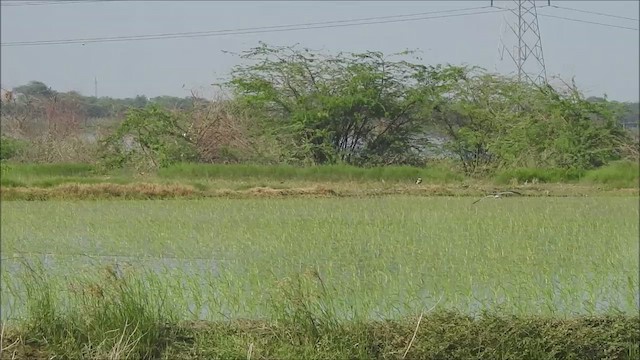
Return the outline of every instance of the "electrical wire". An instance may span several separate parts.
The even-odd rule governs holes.
[[[20,1],[14,1],[8,2],[6,1],[0,2],[0,6],[5,7],[17,7],[30,6],[53,5],[57,5],[78,4],[82,4],[102,2],[108,2],[119,1],[117,0],[77,0],[55,1],[34,1],[30,2]]]
[[[13,253],[13,256],[4,257],[0,259],[2,261],[7,261],[25,259],[36,256],[45,257],[55,257],[78,258],[103,259],[123,259],[146,260],[168,260],[191,261],[204,261],[227,262],[235,261],[231,259],[204,257],[174,256],[165,255],[159,256],[154,256],[150,255],[142,256],[118,254],[102,254],[80,253],[64,253],[42,252],[33,251],[29,252],[21,251],[3,251]]]
[[[616,25],[603,23],[584,20],[565,17],[552,15],[548,14],[538,14],[538,16],[554,18],[583,23],[592,24],[609,27],[625,29],[638,31],[640,29],[631,27]]]
[[[638,28],[609,24],[578,19],[559,16],[555,15],[545,14],[538,13],[537,16],[548,17],[562,19],[572,21],[598,25],[616,28],[620,28],[625,29],[638,31]],[[541,6],[536,8],[542,8],[553,7],[562,9],[566,9],[584,12],[610,16],[616,17],[618,16],[607,14],[601,13],[597,13],[593,12],[556,6],[552,5]],[[496,8],[503,10],[508,10],[513,12],[515,10],[507,8],[494,6]],[[626,19],[634,20],[638,21],[637,19],[625,18]]]
[[[442,13],[482,9],[489,8],[486,6],[481,7],[477,7],[449,10],[445,10],[426,12],[407,14],[394,15],[364,18],[341,20],[327,21],[308,23],[268,26],[245,28],[225,30],[217,30],[207,31],[189,32],[156,34],[150,35],[139,35],[129,36],[133,38],[154,36],[165,36],[177,34],[183,35],[212,33],[223,32],[266,29],[279,28],[284,28],[298,26],[332,24],[354,22],[361,21],[385,19],[418,16]],[[75,40],[111,39],[108,36],[103,38],[88,38],[72,39]],[[62,40],[49,40],[57,42]],[[116,38],[127,38],[125,36]]]
[[[473,10],[477,10],[489,8],[488,6],[471,8],[439,11],[423,13],[366,18],[309,23],[246,28],[236,29],[173,33],[156,34],[90,38],[84,38],[53,40],[29,41],[24,41],[4,43],[0,43],[0,46],[12,47],[23,46],[79,44],[109,42],[132,41],[185,38],[191,38],[217,36],[252,34],[301,30],[345,27],[378,24],[415,21],[431,19],[456,17],[500,12],[505,10],[498,10],[480,11],[468,13],[433,16],[420,16],[422,15]],[[411,17],[413,16],[419,16],[419,17],[400,19],[393,19],[391,18],[406,17]],[[368,21],[379,19],[392,19],[392,20]]]
[[[550,5],[550,6],[555,8],[574,11],[579,12],[592,14],[610,17],[615,18],[630,20],[638,22],[640,22],[640,19],[621,16],[610,14],[598,12],[584,10],[554,5]]]

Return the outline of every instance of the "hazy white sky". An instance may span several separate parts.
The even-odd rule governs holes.
[[[290,45],[298,43],[302,46],[334,52],[376,50],[388,53],[411,49],[421,50],[424,64],[450,63],[475,65],[505,73],[514,68],[510,60],[499,61],[498,47],[503,19],[511,20],[505,12],[349,27],[314,29],[268,33],[138,41],[15,47],[1,46],[1,82],[3,88],[11,88],[37,79],[59,91],[75,90],[87,95],[94,94],[94,77],[98,80],[98,96],[131,97],[141,93],[150,97],[161,95],[187,96],[189,87],[206,92],[210,84],[227,75],[238,59],[221,51],[242,51],[263,41],[275,45]],[[218,30],[363,18],[489,6],[490,1],[299,1],[115,1],[41,5],[41,0],[1,1],[1,42],[69,39]],[[605,92],[612,100],[639,101],[639,31],[540,16],[539,22],[548,76],[558,75],[566,79],[575,76],[577,84],[589,95],[602,96]],[[639,1],[551,1],[551,5],[638,19]],[[547,1],[538,1],[538,13],[638,29],[637,21],[545,6]],[[494,1],[495,6],[513,6],[514,1]],[[481,12],[490,9],[468,11]]]

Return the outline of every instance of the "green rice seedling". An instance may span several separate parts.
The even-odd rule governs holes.
[[[167,286],[176,297],[181,318],[217,320],[236,317],[257,319],[269,316],[269,290],[281,279],[313,267],[333,289],[331,301],[339,317],[400,318],[434,305],[474,315],[487,308],[500,308],[505,314],[562,316],[619,311],[629,314],[637,311],[638,263],[638,202],[634,197],[529,198],[491,199],[473,206],[468,198],[392,196],[382,198],[238,200],[224,199],[143,201],[3,202],[2,223],[3,254],[26,252],[55,253],[58,260],[46,270],[55,278],[63,276],[66,269],[76,269],[87,259],[80,254],[106,255],[137,263],[158,273],[158,281]],[[9,310],[16,315],[24,310],[17,304]]]

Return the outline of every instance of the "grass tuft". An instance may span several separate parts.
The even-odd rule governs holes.
[[[93,278],[75,279],[63,289],[47,275],[46,269],[41,263],[36,266],[22,262],[29,270],[21,273],[26,296],[27,317],[22,324],[22,338],[30,339],[26,346],[38,348],[39,352],[64,358],[114,359],[127,358],[149,359],[158,358],[167,344],[167,324],[175,321],[172,303],[165,301],[166,295],[154,276],[147,274],[118,274],[113,266],[105,267],[99,276]]]

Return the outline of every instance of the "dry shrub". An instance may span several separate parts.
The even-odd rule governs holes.
[[[96,157],[96,145],[87,139],[83,138],[83,128],[86,123],[87,118],[78,99],[71,96],[57,95],[51,98],[44,98],[26,97],[19,110],[9,111],[2,111],[2,126],[3,134],[29,143],[29,145],[16,156],[15,160],[26,162],[43,163],[77,162],[86,163],[94,162]]]
[[[622,155],[624,159],[635,162],[640,162],[640,134],[637,133],[632,135],[631,141],[625,143],[620,146]]]
[[[11,105],[2,111],[2,129],[5,134],[15,137],[25,139],[31,139],[47,134],[57,138],[65,138],[71,136],[78,135],[87,121],[87,117],[79,100],[73,96],[65,95],[56,95],[50,98],[32,97],[26,96],[19,105],[14,101]]]
[[[1,126],[3,135],[19,139],[28,139],[44,132],[44,125],[43,116],[44,112],[39,99],[31,97],[24,97],[24,103],[18,104],[16,99],[7,104],[3,104],[1,114]]]
[[[190,121],[187,136],[195,146],[201,161],[208,163],[232,163],[240,161],[243,155],[251,151],[253,145],[249,135],[249,120],[234,104],[231,100],[225,98],[221,95],[217,95],[212,101],[198,101],[198,97],[193,92],[194,102],[194,107],[188,115]]]
[[[71,136],[76,135],[80,132],[81,128],[87,121],[87,117],[78,99],[70,96],[55,96],[53,99],[49,99],[43,102],[43,107],[48,133],[57,138],[65,138]]]
[[[97,146],[87,140],[83,139],[78,135],[61,138],[50,134],[46,134],[29,139],[29,146],[22,151],[14,160],[33,163],[94,163],[97,155]]]

